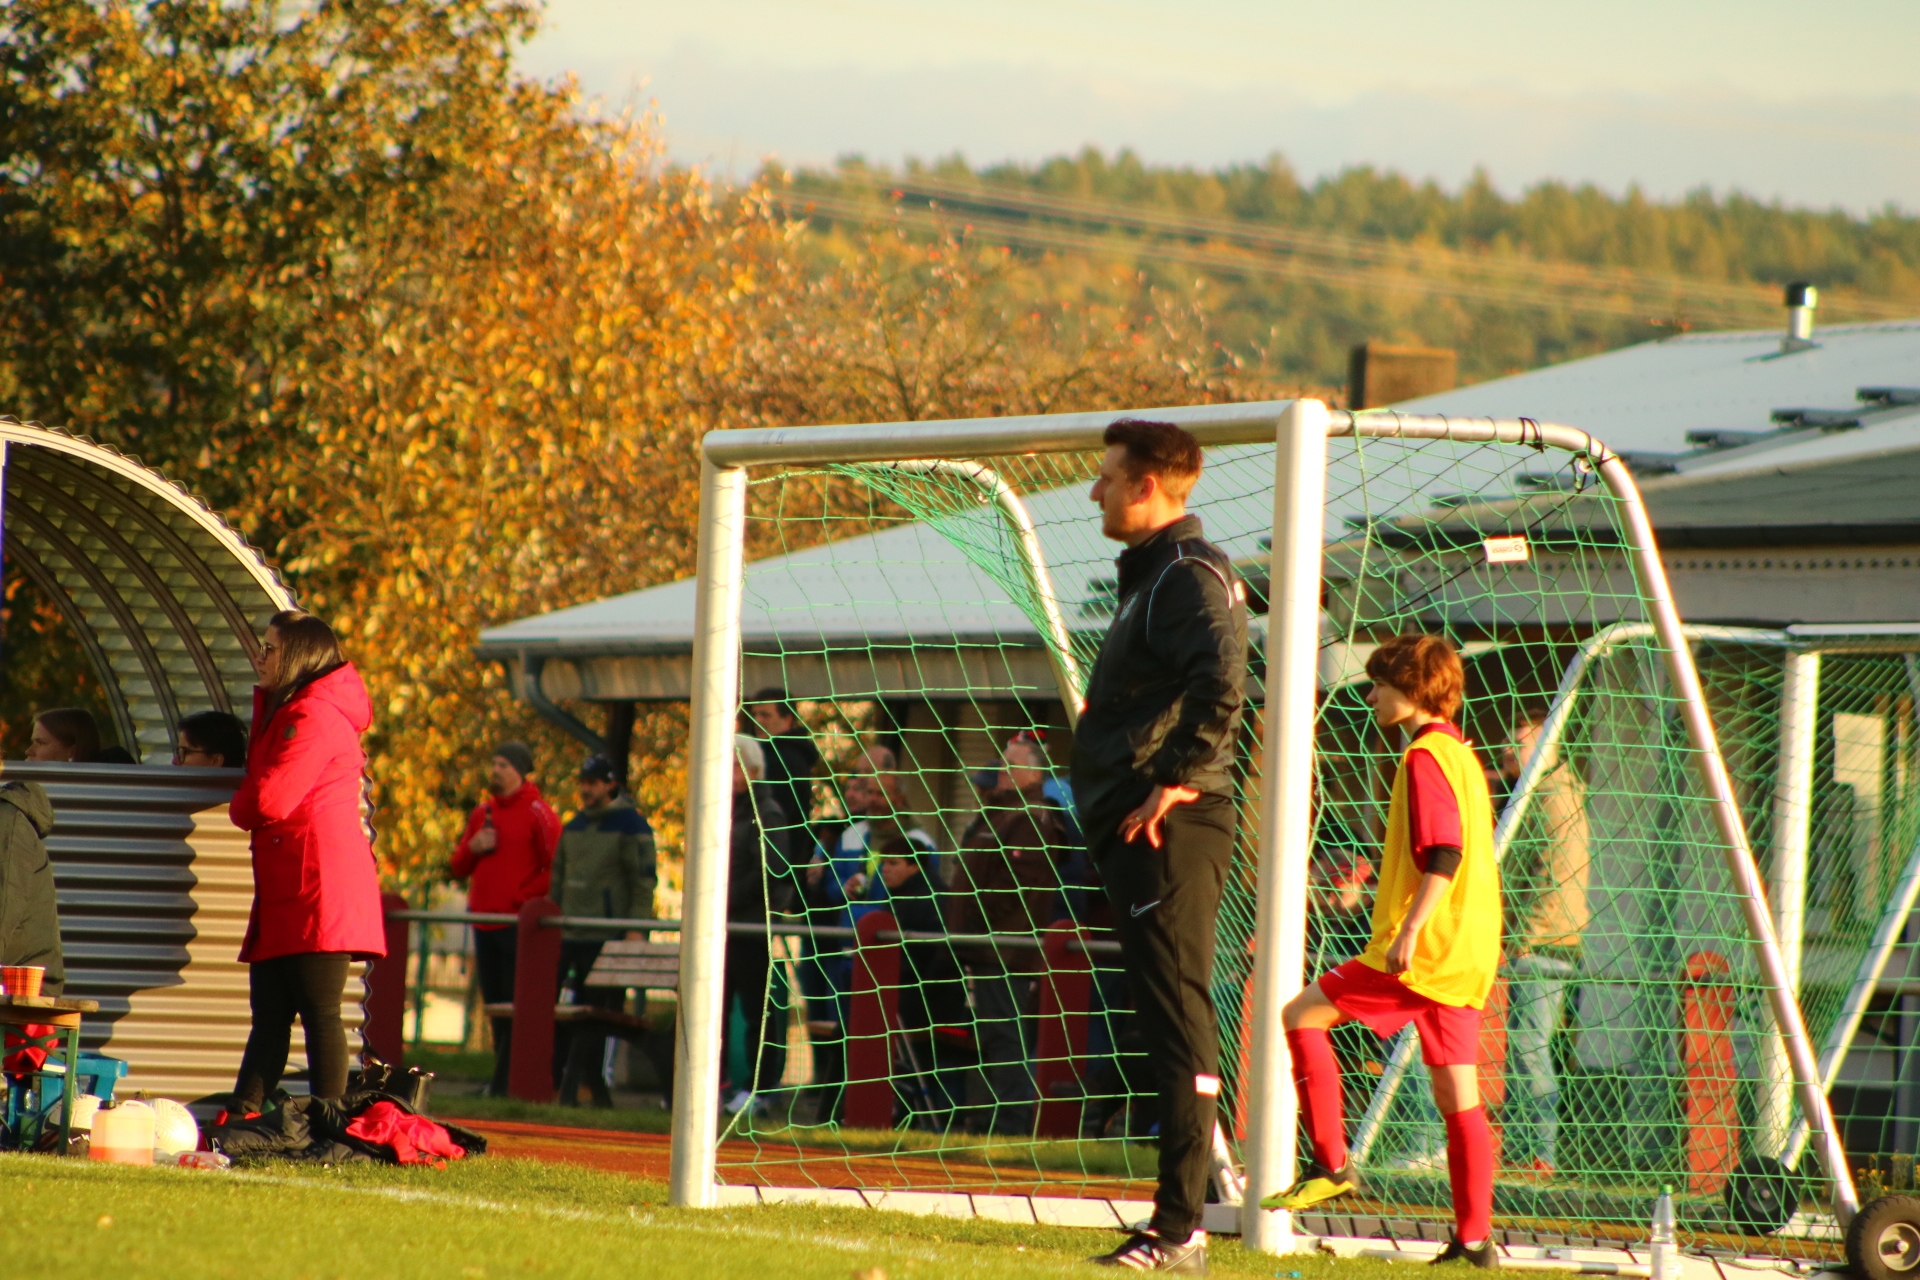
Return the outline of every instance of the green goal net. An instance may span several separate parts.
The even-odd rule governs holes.
[[[901,1191],[1141,1202],[1151,1198],[1156,1116],[1096,867],[1088,865],[1066,776],[1072,729],[1061,691],[1090,666],[1113,608],[1115,553],[1088,498],[1096,455],[1042,454],[752,471],[742,626],[743,689],[784,688],[823,764],[797,786],[754,787],[773,847],[732,947],[766,946],[762,989],[730,982],[721,1182],[845,1190],[872,1204]],[[1351,437],[1330,442],[1307,978],[1363,948],[1390,778],[1401,748],[1369,721],[1364,659],[1386,637],[1413,630],[1447,634],[1469,667],[1463,725],[1493,780],[1508,914],[1506,962],[1484,1025],[1482,1082],[1500,1137],[1495,1218],[1500,1229],[1540,1238],[1642,1239],[1654,1195],[1674,1185],[1688,1240],[1754,1251],[1833,1254],[1810,1150],[1787,1177],[1798,1121],[1737,896],[1624,537],[1622,514],[1584,456],[1503,444]],[[1897,655],[1825,658],[1814,753],[1801,992],[1816,1043],[1831,1033],[1914,839],[1911,664]],[[1239,845],[1219,923],[1213,985],[1225,1076],[1220,1121],[1230,1147],[1245,1125],[1246,1080],[1287,1065],[1250,1062],[1249,1010],[1273,448],[1214,447],[1190,508],[1241,569],[1253,607],[1249,705],[1238,750]],[[1440,1126],[1413,1046],[1348,1026],[1336,1036],[1367,1194],[1301,1225],[1335,1234],[1438,1230],[1450,1218]],[[1698,662],[1764,876],[1773,843],[1785,637],[1724,630],[1697,640]],[[1787,1207],[1784,1231],[1756,1217],[1754,1189]],[[1846,805],[1847,835],[1819,815]]]

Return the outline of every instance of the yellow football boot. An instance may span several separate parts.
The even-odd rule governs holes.
[[[1341,1170],[1330,1172],[1316,1163],[1310,1166],[1306,1174],[1291,1187],[1262,1199],[1259,1207],[1267,1209],[1305,1210],[1354,1191],[1359,1188],[1359,1177],[1350,1164]]]

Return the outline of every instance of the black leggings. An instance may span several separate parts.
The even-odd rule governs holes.
[[[252,1024],[235,1088],[235,1105],[245,1110],[259,1110],[279,1085],[289,1054],[293,1019],[300,1017],[307,1051],[309,1090],[316,1097],[337,1098],[345,1093],[348,1070],[347,1040],[340,1009],[351,957],[345,953],[324,952],[282,956],[250,965],[250,999]]]

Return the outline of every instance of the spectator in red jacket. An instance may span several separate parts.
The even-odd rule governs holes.
[[[455,878],[470,878],[468,910],[480,913],[515,913],[528,901],[548,894],[551,869],[561,834],[561,821],[530,777],[534,768],[531,750],[521,741],[508,741],[497,747],[490,764],[489,795],[472,812],[452,857],[451,869]],[[474,925],[476,963],[483,999],[487,1004],[509,1003],[514,997],[517,925]],[[490,1094],[505,1097],[511,1054],[512,1018],[491,1019],[496,1059]]]
[[[231,821],[250,833],[255,898],[239,959],[249,965],[252,1025],[235,1088],[237,1109],[259,1111],[285,1072],[293,1019],[300,1018],[306,1045],[310,1092],[333,1099],[345,1093],[348,1063],[341,1004],[350,961],[385,956],[384,926],[377,869],[362,811],[365,758],[359,739],[371,723],[371,705],[365,687],[326,623],[298,609],[274,614],[255,663],[259,675],[246,777],[230,803]]]

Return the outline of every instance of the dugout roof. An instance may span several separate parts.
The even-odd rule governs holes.
[[[1691,621],[1862,623],[1920,620],[1920,503],[1920,344],[1920,321],[1828,327],[1809,346],[1788,350],[1777,331],[1684,335],[1413,401],[1406,410],[1478,416],[1522,414],[1584,428],[1632,457],[1661,538],[1683,613]],[[926,650],[989,637],[1006,648],[1015,686],[1046,688],[1045,653],[1028,618],[960,550],[925,526],[910,526],[749,565],[744,631],[748,653],[828,643]],[[482,633],[479,654],[510,664],[524,697],[526,663],[545,664],[537,699],[684,698],[693,629],[693,582],[682,581],[512,622]],[[1049,533],[1095,516],[1084,489],[1077,486],[1028,496],[1069,624],[1098,615],[1111,568],[1060,557]],[[1260,561],[1272,510],[1267,492],[1241,481],[1218,486],[1233,495],[1209,501],[1204,476],[1194,504],[1212,536],[1251,565]],[[1209,451],[1209,472],[1270,467],[1271,450],[1240,447]],[[791,682],[794,665],[748,659],[745,684]],[[1329,511],[1328,539],[1338,541],[1346,512]],[[928,677],[901,666],[903,690]]]

